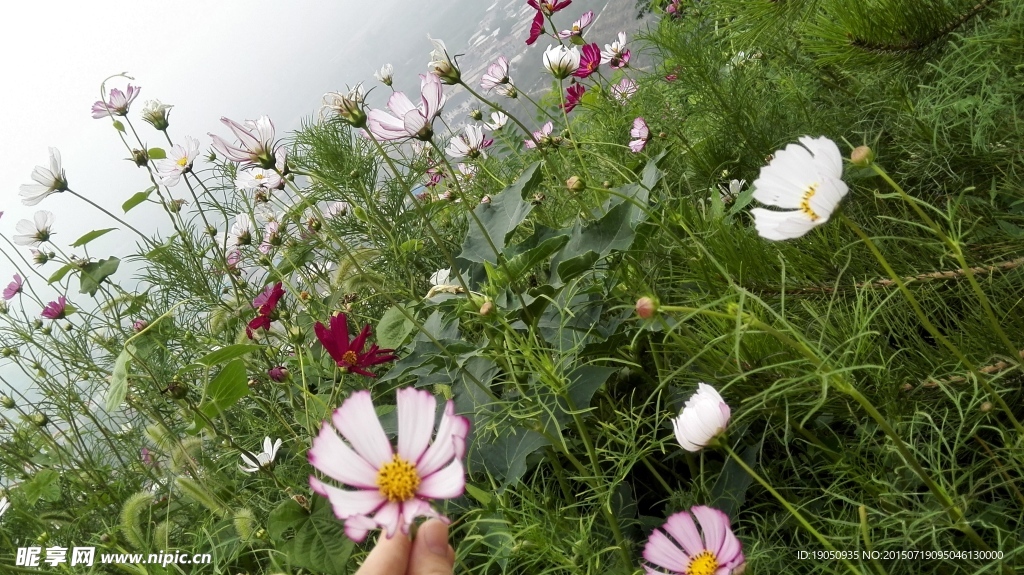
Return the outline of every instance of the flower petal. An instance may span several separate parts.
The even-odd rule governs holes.
[[[377,489],[376,482],[378,470],[346,444],[329,425],[324,425],[317,437],[313,439],[313,444],[307,455],[310,464],[329,477],[343,484],[364,489]]]
[[[321,481],[314,476],[309,476],[309,482],[313,491],[328,498],[335,516],[339,519],[344,519],[356,515],[370,515],[387,503],[387,499],[377,490],[345,490],[332,486]]]
[[[422,477],[416,495],[433,499],[448,499],[461,496],[465,490],[465,470],[460,460],[454,459],[448,466],[441,469],[428,476]]]
[[[670,516],[667,520],[664,526],[665,531],[677,542],[681,545],[687,555],[692,557],[703,551],[705,547],[691,515],[685,511],[681,511]]]
[[[362,390],[354,393],[338,408],[332,413],[332,421],[335,427],[352,446],[358,454],[377,470],[392,459],[393,452],[389,441],[376,414],[369,391]]]
[[[421,458],[428,446],[433,432],[436,407],[436,399],[430,392],[412,387],[407,387],[397,391],[398,444],[397,449],[399,455],[407,461],[415,463]]]

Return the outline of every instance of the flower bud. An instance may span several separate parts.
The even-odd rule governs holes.
[[[581,192],[586,189],[586,185],[583,179],[577,176],[571,176],[566,182],[566,187],[572,192]]]
[[[643,319],[651,319],[658,311],[659,306],[656,299],[646,296],[637,299],[635,308],[639,317]]]
[[[30,418],[32,424],[38,427],[43,427],[49,423],[49,417],[42,413],[38,412],[31,415]]]
[[[166,130],[169,126],[169,112],[173,105],[164,105],[158,100],[150,100],[145,103],[141,113],[143,120],[149,123],[155,128],[160,131]]]
[[[478,109],[473,109],[469,114],[470,117],[474,120],[478,121],[482,120],[483,114],[482,116],[482,112]]]
[[[218,231],[216,227],[212,225],[206,227],[206,232],[210,237],[214,237],[217,235]]]
[[[4,395],[0,395],[0,406],[9,409],[15,407],[15,401],[8,396]]]
[[[131,160],[135,163],[137,167],[145,167],[149,161],[148,152],[143,149],[132,149],[132,156]]]
[[[602,187],[606,189],[610,189],[612,186],[612,182],[607,180],[606,180],[602,182]]]
[[[283,366],[276,366],[268,370],[268,376],[272,381],[280,383],[286,381],[289,377],[289,371]]]
[[[871,149],[867,146],[857,146],[851,153],[850,159],[853,164],[860,167],[866,167],[870,165],[874,159],[874,155]]]
[[[188,391],[188,387],[185,383],[177,381],[173,381],[167,386],[166,391],[171,398],[179,400],[186,398]]]
[[[140,332],[146,328],[149,323],[144,320],[140,319],[133,322],[133,328],[135,332]]]
[[[979,409],[984,413],[986,413],[992,410],[994,406],[992,402],[986,401],[981,404],[981,405]]]
[[[485,317],[491,315],[493,312],[495,307],[492,301],[485,301],[481,306],[479,312],[480,315]]]

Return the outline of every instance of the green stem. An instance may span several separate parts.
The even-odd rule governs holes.
[[[68,189],[67,192],[84,201],[105,214],[112,219],[134,232],[142,238],[147,245],[151,245],[152,243],[150,239],[137,229],[86,197],[72,190]]]

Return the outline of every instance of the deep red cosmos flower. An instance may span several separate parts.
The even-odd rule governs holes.
[[[567,113],[571,112],[580,102],[582,97],[586,90],[586,88],[581,84],[573,84],[567,88],[567,94],[565,103],[562,105]]]
[[[253,300],[253,305],[258,307],[257,316],[250,321],[246,328],[246,332],[249,339],[253,338],[254,330],[260,329],[269,330],[272,321],[272,317],[281,298],[284,294],[283,286],[282,282],[278,282],[272,286],[267,286],[263,292]]]
[[[374,373],[367,371],[365,368],[395,360],[394,349],[380,349],[376,344],[372,344],[368,350],[364,351],[366,340],[371,331],[370,325],[365,325],[361,331],[353,340],[349,340],[347,318],[345,314],[340,313],[331,317],[329,321],[329,328],[318,322],[314,326],[316,335],[326,350],[336,362],[337,366],[352,372],[369,377],[377,377]]]
[[[533,45],[536,41],[544,32],[544,28],[545,16],[549,16],[563,9],[571,4],[571,0],[527,0],[527,3],[536,10],[534,18],[531,25],[530,35],[526,42],[527,45]]]
[[[593,43],[588,45],[583,46],[581,50],[581,57],[580,66],[572,75],[579,78],[586,78],[597,71],[602,61],[601,51],[597,43]]]

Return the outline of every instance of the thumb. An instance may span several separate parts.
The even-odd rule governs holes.
[[[455,555],[447,540],[448,534],[448,526],[442,521],[435,519],[431,519],[421,525],[412,544],[407,575],[452,575],[454,566]]]

